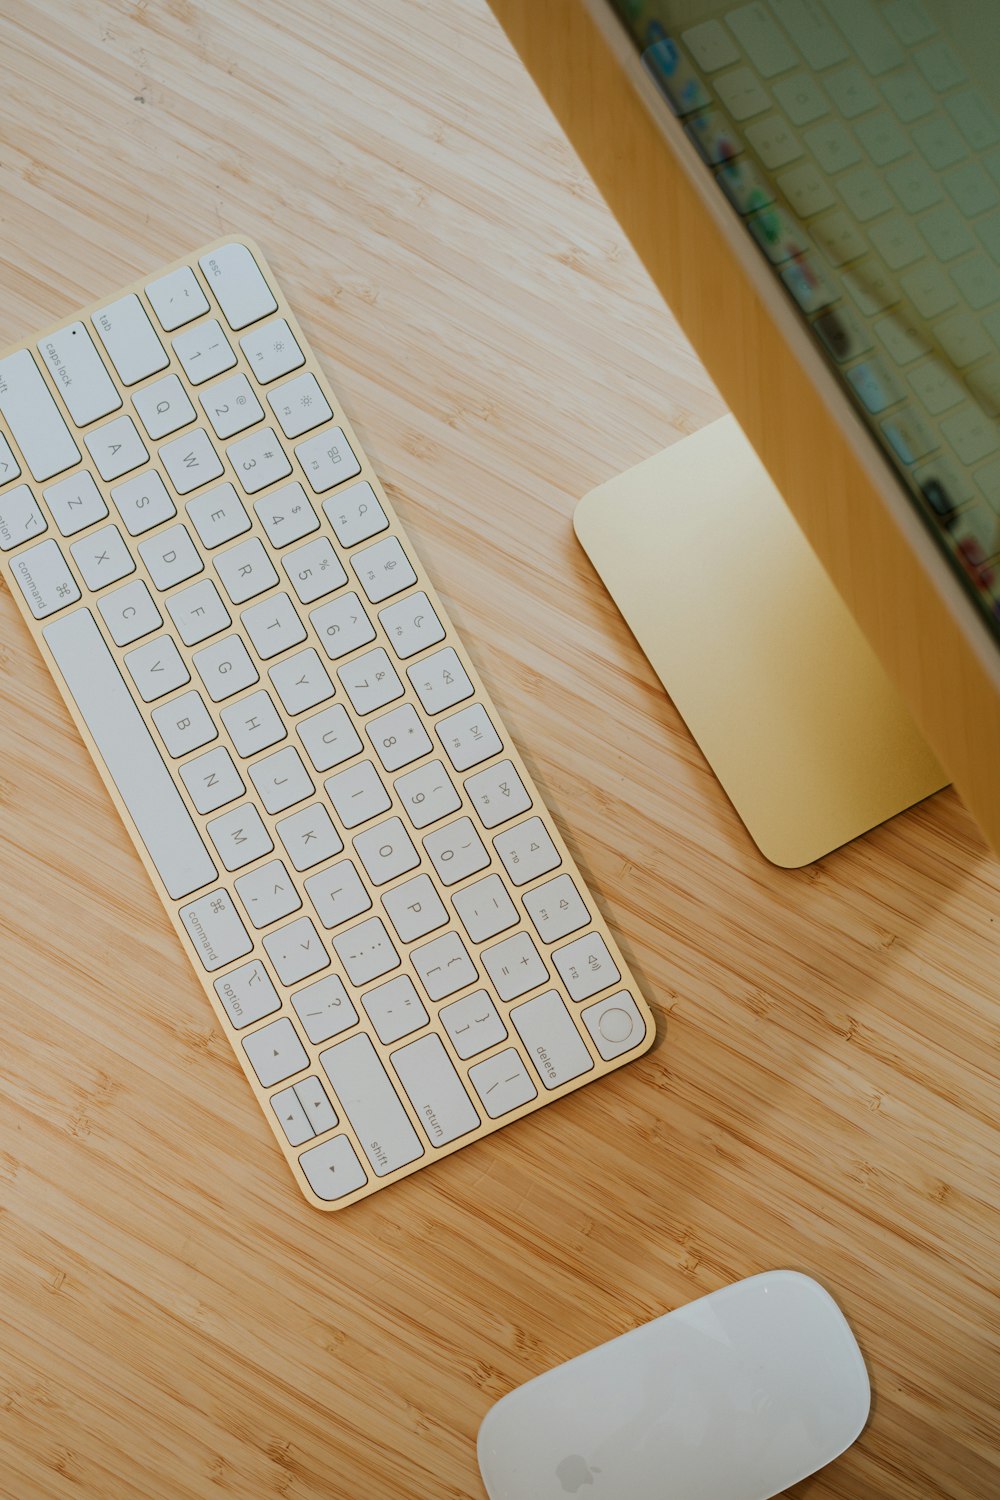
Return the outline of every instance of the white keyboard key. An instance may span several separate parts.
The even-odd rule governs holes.
[[[350,547],[388,528],[388,520],[370,483],[363,480],[323,502],[323,509],[342,547]]]
[[[364,654],[338,670],[338,677],[349,697],[356,712],[361,715],[369,713],[403,695],[403,686],[384,649],[379,648]]]
[[[551,990],[512,1009],[510,1017],[545,1088],[554,1089],[592,1069],[594,1065],[589,1052],[557,991]]]
[[[807,219],[834,206],[836,200],[826,176],[820,173],[813,163],[806,162],[783,173],[777,179],[779,188],[799,218]]]
[[[79,610],[47,626],[43,633],[54,659],[168,895],[177,901],[215,879],[216,871],[205,846],[90,611]],[[231,953],[221,963],[239,955]]]
[[[256,808],[252,803],[246,803],[207,823],[207,831],[226,869],[232,871],[239,869],[272,851],[273,844]]]
[[[363,1033],[336,1044],[321,1054],[320,1059],[341,1109],[351,1125],[376,1175],[383,1176],[419,1158],[423,1150],[407,1114],[370,1039]]]
[[[359,1018],[340,977],[329,975],[297,992],[292,998],[292,1004],[310,1042],[319,1044],[355,1026]]]
[[[812,69],[819,71],[844,61],[849,57],[849,50],[840,34],[825,16],[816,0],[771,0],[771,8]]]
[[[943,197],[938,177],[930,172],[924,163],[916,157],[911,157],[886,173],[886,181],[906,211],[911,214],[919,213],[942,201]]]
[[[245,790],[245,786],[228,749],[222,745],[187,762],[180,770],[181,777],[190,794],[197,811],[204,815],[215,811],[242,796]]]
[[[824,120],[804,132],[803,140],[824,171],[832,175],[861,162],[862,155],[855,139],[839,120]]]
[[[215,981],[214,987],[231,1023],[235,1028],[240,1029],[261,1019],[279,1009],[281,1002],[262,961],[255,959]]]
[[[299,1158],[299,1163],[313,1192],[323,1201],[335,1201],[364,1186],[368,1179],[349,1139],[342,1134],[304,1151]]]
[[[204,547],[211,549],[230,541],[250,529],[251,522],[233,485],[227,482],[187,502],[186,511],[189,519],[194,525]]]
[[[145,583],[136,578],[99,600],[98,608],[115,644],[121,647],[130,644],[156,629],[162,624],[162,618]]]
[[[511,760],[503,760],[465,780],[466,793],[485,828],[491,829],[529,809],[533,804]]]
[[[152,711],[152,719],[170,755],[176,759],[218,738],[216,726],[197,690],[191,690]],[[199,813],[214,810],[200,806],[195,798]]]
[[[402,1047],[392,1055],[392,1063],[425,1133],[432,1146],[443,1146],[477,1128],[480,1123],[479,1117],[439,1037],[432,1034]]]
[[[228,891],[221,888],[180,909],[179,918],[204,968],[211,972],[250,952],[253,945]]]
[[[680,38],[702,72],[712,72],[739,61],[741,54],[720,22],[715,19],[687,28]]]
[[[319,525],[318,518],[301,485],[297,480],[255,502],[254,509],[272,545],[279,550],[316,530]]]
[[[250,777],[266,810],[273,815],[281,812],[312,795],[315,789],[295,746],[288,746],[249,767]]]
[[[461,807],[461,800],[442,762],[435,759],[397,779],[394,784],[397,795],[410,821],[416,829],[422,829]]]
[[[977,162],[967,162],[953,168],[944,175],[944,184],[960,211],[967,218],[972,218],[988,209],[994,208],[1000,200],[996,185]]]
[[[321,606],[310,613],[310,620],[330,660],[336,660],[374,639],[376,632],[357,595],[352,592]]]
[[[951,280],[936,263],[928,261],[915,267],[900,277],[900,284],[920,315],[926,319],[934,318],[955,306],[960,301],[956,290],[957,278],[953,272]]]
[[[236,879],[235,887],[252,925],[258,930],[268,926],[300,909],[302,902],[282,862],[277,858]]]
[[[88,588],[95,591],[132,573],[135,569],[134,559],[116,526],[108,525],[71,545],[71,552]]]
[[[950,96],[945,102],[945,108],[959,129],[967,144],[974,152],[981,153],[1000,141],[1000,125],[995,114],[976,91],[968,89]]]
[[[379,612],[379,620],[397,656],[404,660],[444,638],[445,632],[426,594],[419,590]]]
[[[37,348],[75,424],[82,427],[121,408],[122,400],[84,325],[76,321],[39,342]]]
[[[877,107],[880,102],[880,96],[868,79],[857,66],[851,64],[825,76],[823,82],[828,94],[843,118],[852,119]]]
[[[111,495],[127,531],[134,536],[140,535],[174,516],[176,509],[159,474],[151,469],[142,474],[137,475],[111,490]]]
[[[936,326],[938,340],[948,359],[961,370],[992,353],[995,348],[979,319],[963,314],[955,314]]]
[[[558,866],[561,862],[560,857],[541,818],[533,817],[498,835],[494,840],[494,846],[511,879],[516,886],[520,886]]]
[[[458,819],[426,835],[422,842],[443,886],[451,886],[489,865],[490,858],[470,818],[466,816]]]
[[[36,619],[42,619],[81,598],[80,590],[57,543],[53,540],[46,540],[21,553],[10,562],[11,571]]]
[[[126,414],[85,435],[84,441],[101,476],[106,482],[110,482],[139,467],[148,460],[148,452],[131,418]]]
[[[893,201],[884,184],[882,176],[863,165],[840,177],[837,186],[848,209],[860,223],[866,223],[893,208]]]
[[[302,435],[332,418],[333,414],[313,374],[307,372],[268,393],[267,400],[286,437],[293,439]]]
[[[406,975],[399,975],[363,995],[362,1002],[369,1018],[381,1042],[385,1045],[390,1045],[429,1023],[428,1014],[418,995],[412,980]]]
[[[360,466],[341,428],[332,428],[309,439],[295,448],[296,456],[313,491],[321,494],[359,473]]]
[[[211,252],[201,258],[199,265],[230,326],[237,331],[265,316],[277,311],[277,303],[249,249],[244,245],[233,242]]]
[[[954,165],[968,154],[964,141],[951,123],[940,118],[934,118],[925,122],[915,125],[912,132],[912,139],[931,168],[939,172]]]
[[[883,110],[859,120],[854,127],[857,138],[870,159],[879,167],[886,166],[905,157],[911,148],[907,136],[902,132],[889,112]]]
[[[294,1147],[314,1138],[315,1134],[306,1112],[293,1087],[289,1087],[272,1095],[270,1099],[271,1106],[290,1145]]]
[[[286,731],[269,695],[265,690],[260,690],[221,710],[220,717],[240,757],[246,758],[285,739]]]
[[[76,464],[80,458],[80,452],[30,352],[24,349],[0,361],[0,410],[7,422],[26,464],[36,481],[42,483]]]
[[[359,753],[362,748],[362,743],[343,705],[336,704],[302,722],[297,727],[297,732],[314,768],[320,772],[328,770]]]
[[[307,870],[341,852],[344,846],[325,807],[321,804],[314,804],[278,821],[276,830],[293,865],[299,871]]]
[[[333,939],[333,945],[352,984],[359,987],[364,985],[399,966],[399,957],[381,920],[375,916]]]
[[[883,80],[881,85],[882,93],[898,118],[905,124],[910,124],[932,113],[935,106],[933,97],[920,77],[910,69],[891,75]]]
[[[236,357],[217,319],[210,319],[178,335],[173,341],[173,352],[181,364],[190,382],[194,385],[199,385],[233,367],[236,362]]]
[[[994,421],[971,403],[956,413],[941,420],[941,429],[962,464],[969,465],[976,463],[994,451],[998,445],[997,427]]]
[[[194,576],[203,570],[204,564],[186,528],[181,522],[160,532],[157,536],[139,544],[138,550],[155,586],[164,591]]]
[[[0,550],[10,550],[46,530],[46,522],[29,486],[21,485],[0,495]]]
[[[509,1002],[537,988],[548,981],[548,971],[528,932],[520,932],[482,952],[480,957],[501,1000]]]
[[[190,675],[172,638],[168,636],[162,636],[127,653],[124,662],[144,702],[151,702],[189,681]]]
[[[465,1061],[498,1044],[507,1038],[507,1030],[491,998],[485,989],[475,991],[443,1007],[439,1012],[441,1021],[459,1057]]]
[[[902,65],[905,56],[895,38],[884,24],[868,0],[826,0],[828,10],[869,72],[877,77]]]
[[[787,165],[802,156],[803,148],[789,122],[782,114],[776,112],[746,126],[744,132],[764,166],[772,171]]]
[[[959,404],[965,399],[966,391],[942,362],[935,358],[910,372],[910,385],[930,414],[939,415]]]
[[[921,0],[890,0],[884,11],[884,18],[889,24],[899,40],[904,46],[911,47],[932,37],[937,29],[927,14]]]
[[[223,465],[206,431],[201,428],[196,428],[164,445],[159,450],[159,456],[177,493],[183,496],[219,477],[224,471]]]
[[[455,650],[448,646],[407,669],[407,675],[426,713],[433,715],[439,713],[473,695],[474,688]]]
[[[477,945],[485,942],[518,923],[519,914],[503,882],[497,874],[491,874],[456,893],[452,898],[453,904],[471,941]]]
[[[94,524],[108,515],[108,508],[92,475],[85,469],[66,477],[44,491],[45,500],[62,535],[68,537]]]
[[[371,761],[362,761],[326,781],[324,788],[344,828],[351,829],[389,809],[392,801]]]
[[[310,647],[271,667],[268,675],[288,714],[294,716],[327,700],[334,692],[333,684],[316,650]]]
[[[447,932],[424,946],[411,951],[410,959],[430,999],[435,1002],[446,998],[473,983],[479,976],[476,968],[457,932]]]
[[[200,393],[200,402],[217,436],[224,440],[234,436],[263,419],[264,412],[246,376],[239,373]]]
[[[305,881],[305,887],[322,925],[330,930],[371,909],[372,901],[351,860],[346,858]]]
[[[797,57],[784,34],[762,3],[752,3],[727,13],[726,21],[754,65],[764,78],[770,78],[795,66]]]
[[[802,127],[821,119],[829,113],[829,106],[820,86],[810,73],[798,72],[778,80],[773,86],[774,98],[793,126]],[[769,99],[763,107],[770,107]]]
[[[469,1069],[469,1080],[479,1097],[488,1116],[494,1120],[537,1098],[537,1091],[516,1048],[509,1048]]]
[[[942,93],[967,80],[965,69],[951,48],[941,41],[937,40],[931,44],[920,49],[915,53],[913,58],[929,86],[936,92]]]
[[[253,432],[227,449],[227,455],[240,483],[247,494],[254,494],[291,473],[291,465],[272,429],[268,427]]]
[[[162,369],[170,362],[137,294],[129,294],[93,314],[92,321],[110,359],[124,385],[131,386]]]
[[[382,903],[401,942],[408,945],[420,939],[448,922],[448,914],[429,875],[421,874],[382,895]]]
[[[588,1007],[582,1013],[582,1018],[601,1057],[608,1061],[637,1046],[645,1039],[646,1026],[630,994],[626,991],[621,991]]]
[[[0,485],[5,484],[19,477],[21,472],[20,467],[9,444],[4,436],[0,433]]]
[[[240,345],[249,366],[259,384],[265,384],[301,366],[304,362],[304,357],[286,320],[276,319],[240,338]]]
[[[330,962],[320,936],[307,916],[300,916],[294,921],[261,939],[281,984],[297,984],[324,969],[330,968]]]
[[[282,565],[301,603],[310,604],[334,591],[347,581],[347,576],[330,540],[324,535],[285,555],[282,559]]]
[[[370,602],[377,603],[407,588],[416,581],[416,575],[398,539],[390,537],[352,555],[351,565]]]
[[[869,230],[870,239],[890,270],[899,270],[923,258],[926,252],[916,231],[910,222],[901,215],[893,214],[882,219]]]
[[[241,639],[237,636],[228,636],[196,653],[193,658],[194,664],[213,702],[220,702],[258,681],[258,674]]]
[[[740,67],[713,80],[719,98],[733,119],[741,123],[763,113],[772,107],[772,100],[754,72],[746,67]]]
[[[367,723],[366,732],[385,770],[390,772],[400,769],[427,754],[433,747],[424,727],[412,705],[406,704]]]
[[[248,601],[278,583],[278,576],[260,538],[252,537],[215,556],[214,561],[215,568],[232,603],[238,605]]]
[[[243,611],[240,616],[242,624],[261,660],[266,661],[300,643],[306,638],[306,631],[288,596],[280,593]]]
[[[582,1001],[620,981],[620,973],[602,937],[597,932],[590,932],[555,951],[552,956],[556,968],[573,1001]]]
[[[184,266],[159,278],[145,287],[146,295],[161,326],[167,332],[171,332],[205,313],[209,310],[209,303],[191,268]]]
[[[179,591],[166,601],[167,610],[184,644],[194,646],[229,626],[232,621],[214,583],[209,579],[202,579],[187,588]]]
[[[338,1118],[319,1078],[314,1074],[306,1077],[294,1085],[294,1091],[304,1110],[315,1135],[322,1134],[338,1125]]]
[[[152,440],[157,441],[175,432],[195,419],[196,413],[178,376],[171,374],[135,393],[132,398],[134,407],[148,435]]]
[[[243,1046],[262,1086],[269,1087],[290,1077],[308,1067],[309,1059],[290,1019],[283,1017],[266,1025],[244,1039]]]
[[[373,885],[384,884],[418,865],[420,858],[399,817],[393,817],[356,836],[353,840],[353,846]]]
[[[564,873],[524,894],[523,900],[524,906],[542,941],[548,944],[558,941],[590,923],[590,914],[570,876]]]
[[[455,769],[460,772],[469,769],[496,754],[504,747],[484,707],[476,703],[438,722],[436,726],[436,732]]]
[[[1000,271],[986,255],[979,254],[964,261],[951,271],[951,278],[973,311],[982,311],[1000,300]]]

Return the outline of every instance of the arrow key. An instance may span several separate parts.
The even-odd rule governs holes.
[[[266,1025],[243,1040],[243,1046],[263,1087],[267,1088],[301,1071],[308,1066],[309,1059],[292,1023],[286,1016]]]
[[[315,1133],[303,1105],[299,1099],[294,1088],[288,1087],[271,1096],[271,1105],[291,1146],[298,1146],[313,1138]]]
[[[320,1199],[331,1201],[344,1197],[365,1185],[367,1177],[353,1146],[347,1136],[341,1135],[327,1140],[301,1154],[299,1161],[311,1188]]]

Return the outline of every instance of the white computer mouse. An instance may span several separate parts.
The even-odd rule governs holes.
[[[490,1500],[561,1500],[576,1493],[583,1500],[768,1500],[834,1460],[859,1437],[869,1414],[871,1393],[864,1361],[854,1336],[834,1300],[817,1282],[802,1274],[781,1270],[754,1276],[687,1305],[584,1354],[512,1391],[488,1412],[478,1434],[479,1464]]]

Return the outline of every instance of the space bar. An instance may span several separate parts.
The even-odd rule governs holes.
[[[90,611],[82,608],[57,620],[43,630],[44,638],[168,894],[177,901],[215,879],[217,871]]]

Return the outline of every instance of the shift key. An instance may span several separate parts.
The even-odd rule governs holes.
[[[338,1100],[377,1176],[384,1176],[420,1157],[423,1150],[407,1114],[370,1039],[366,1035],[360,1034],[328,1049],[320,1055],[320,1060]]]

